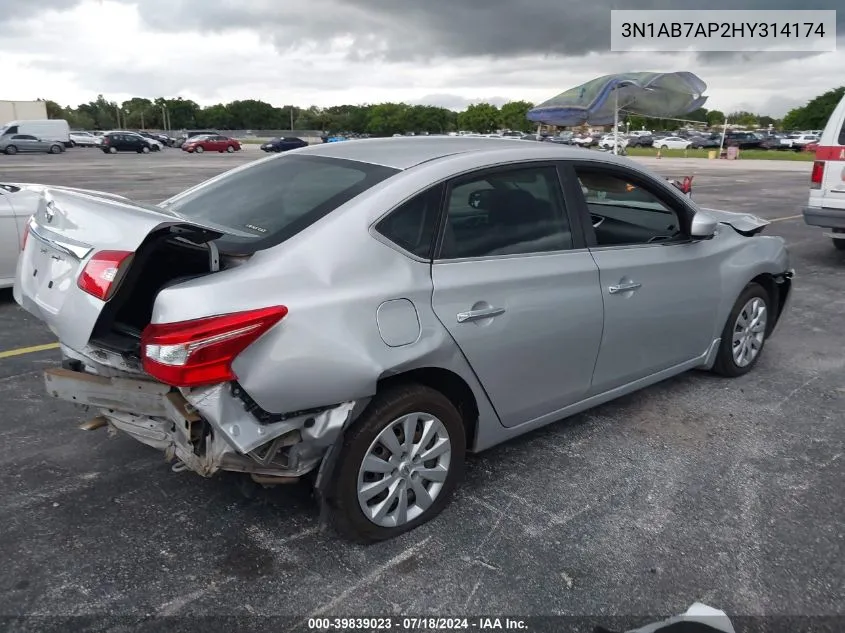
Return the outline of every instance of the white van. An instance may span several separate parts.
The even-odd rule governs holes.
[[[67,120],[55,119],[45,119],[43,120],[28,120],[10,121],[0,128],[0,137],[8,135],[22,134],[31,135],[44,140],[57,141],[62,143],[68,148],[72,146],[70,139],[70,128]]]
[[[812,171],[808,206],[803,209],[805,224],[831,229],[825,236],[832,238],[834,246],[839,250],[845,250],[845,94],[833,112],[819,140]]]

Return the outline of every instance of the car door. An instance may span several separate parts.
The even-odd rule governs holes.
[[[9,199],[9,194],[4,190],[0,189],[0,288],[11,285],[14,280],[16,264],[20,248],[21,236],[18,229],[16,215]]]
[[[463,176],[448,183],[441,239],[432,268],[433,309],[474,370],[505,426],[515,426],[557,411],[581,399],[587,393],[601,338],[603,308],[597,267],[585,245],[581,231],[574,228],[563,201],[558,169],[553,163],[507,165]]]
[[[567,200],[570,207],[580,211],[588,245],[598,267],[604,304],[604,326],[600,350],[592,381],[591,396],[609,390],[705,356],[712,343],[722,291],[719,272],[723,256],[710,240],[690,240],[689,231],[694,209],[665,182],[630,168],[593,162],[570,163],[566,174],[580,186],[569,189],[578,200]]]
[[[41,151],[41,146],[36,137],[28,134],[21,134],[12,136],[12,143],[17,147],[18,152],[25,153],[23,152],[29,153],[39,151]]]

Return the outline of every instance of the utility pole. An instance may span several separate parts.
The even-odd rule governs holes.
[[[294,129],[294,107],[292,104],[290,107],[290,129],[292,133]]]
[[[121,128],[120,113],[120,107],[116,104],[116,105],[117,126],[119,130]]]

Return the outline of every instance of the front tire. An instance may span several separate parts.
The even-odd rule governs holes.
[[[771,309],[772,301],[768,293],[761,285],[752,282],[743,290],[732,309],[722,333],[722,337],[716,361],[713,368],[715,373],[728,377],[736,377],[744,375],[753,369],[762,354],[769,328],[769,323],[775,317]]]
[[[664,150],[668,150],[670,148],[666,145],[662,145],[660,149]]]
[[[204,148],[201,146],[197,146],[194,151],[196,152],[194,153],[200,153],[204,152]]]
[[[832,238],[833,245],[835,249],[841,251],[845,251],[845,238]]]
[[[226,151],[229,153],[233,153],[235,150],[234,146],[230,145],[228,145]]]
[[[461,415],[453,403],[440,392],[421,385],[409,384],[390,388],[376,396],[361,416],[346,433],[329,489],[328,500],[332,508],[333,523],[338,532],[347,538],[360,542],[375,542],[389,539],[411,530],[437,516],[447,504],[463,473],[466,444],[465,431]]]

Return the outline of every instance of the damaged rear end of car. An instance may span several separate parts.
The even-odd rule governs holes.
[[[283,327],[291,309],[245,278],[255,259],[324,216],[391,172],[379,169],[351,185],[339,183],[336,191],[298,192],[285,220],[264,220],[241,198],[242,218],[235,210],[241,187],[252,187],[252,178],[267,179],[254,165],[249,175],[239,167],[155,207],[76,191],[42,188],[37,211],[29,221],[14,288],[14,298],[23,308],[43,321],[61,342],[62,366],[45,371],[46,389],[51,396],[88,408],[95,416],[82,426],[87,429],[109,427],[163,452],[177,470],[189,470],[208,477],[222,470],[246,473],[263,484],[286,483],[314,470],[362,401],[350,400],[315,402],[306,407],[292,401],[290,409],[268,411],[255,400],[236,369],[238,359],[249,349],[260,355],[272,354],[277,338],[262,348],[268,334]],[[293,171],[307,177],[309,160],[295,159]]]

